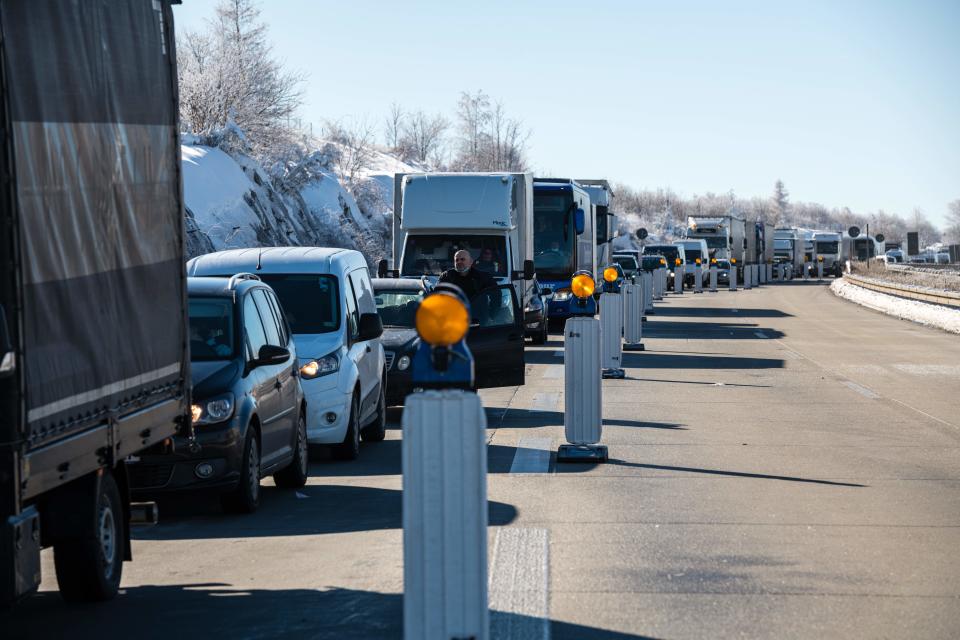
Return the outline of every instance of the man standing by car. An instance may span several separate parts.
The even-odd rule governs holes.
[[[439,282],[451,283],[461,288],[468,300],[472,299],[480,292],[486,289],[496,287],[496,281],[488,274],[475,268],[471,254],[466,250],[458,250],[454,256],[454,269],[448,269],[441,274]]]

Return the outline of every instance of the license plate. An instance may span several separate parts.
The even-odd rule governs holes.
[[[137,463],[141,461],[140,457],[133,455],[129,455],[125,460],[125,462],[129,464],[132,463]]]

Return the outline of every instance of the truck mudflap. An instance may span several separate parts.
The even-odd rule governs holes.
[[[17,515],[8,517],[2,524],[0,535],[0,606],[4,603],[12,603],[36,591],[39,587],[41,580],[41,555],[40,516],[35,506],[29,506]]]

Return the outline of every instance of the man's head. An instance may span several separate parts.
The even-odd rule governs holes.
[[[456,271],[462,274],[467,272],[470,268],[474,260],[468,250],[458,250],[454,256],[454,264]]]
[[[494,258],[492,249],[488,248],[484,248],[481,252],[480,257],[480,261],[485,262],[493,262]]]

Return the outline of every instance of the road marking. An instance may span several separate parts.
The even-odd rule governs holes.
[[[497,530],[494,542],[489,583],[490,630],[492,640],[548,640],[550,635],[549,618],[549,531],[544,528],[530,528],[504,527]]]
[[[563,365],[546,365],[545,370],[543,376],[544,379],[562,379],[564,375],[564,369]]]
[[[560,393],[554,392],[550,393],[536,393],[533,398],[532,407],[533,410],[544,411],[555,411],[559,409],[560,401]],[[558,365],[557,368],[563,370]]]
[[[842,380],[843,384],[851,389],[864,396],[871,399],[875,399],[880,398],[880,395],[869,389],[854,382],[847,380]]]
[[[916,375],[951,376],[960,376],[960,365],[944,365],[928,364],[924,365],[914,364],[893,364],[895,368],[905,373]]]
[[[519,443],[510,470],[510,474],[539,474],[548,473],[552,447],[552,438],[522,438]]]

